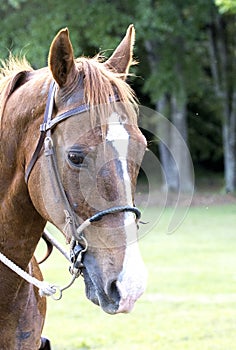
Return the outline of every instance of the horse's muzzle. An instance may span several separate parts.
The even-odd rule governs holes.
[[[147,281],[147,273],[138,251],[137,250],[137,243],[134,243],[128,246],[128,253],[125,259],[123,269],[121,272],[109,276],[101,274],[101,272],[93,257],[86,253],[84,260],[84,267],[83,272],[86,289],[86,294],[87,298],[97,305],[101,307],[103,311],[109,314],[124,313],[129,313],[133,308],[135,303],[145,290]]]
[[[103,311],[109,314],[115,314],[119,308],[119,304],[121,299],[119,291],[116,285],[116,281],[112,281],[111,283],[104,288],[102,284],[96,283],[96,286],[95,284],[91,279],[86,269],[85,270],[84,268],[83,273],[86,289],[86,294],[87,298],[95,304],[99,306],[103,309]]]

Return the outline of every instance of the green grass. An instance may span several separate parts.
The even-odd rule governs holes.
[[[147,291],[137,303],[132,314],[111,316],[107,315],[85,298],[82,278],[69,290],[65,292],[62,301],[54,301],[48,298],[48,313],[44,331],[44,335],[50,338],[54,350],[78,350],[87,349],[116,350],[120,349],[129,350],[232,350],[236,349],[236,207],[231,205],[191,208],[185,220],[175,233],[170,235],[166,234],[172,213],[172,209],[166,209],[161,218],[152,231],[140,240],[140,246],[149,274],[149,279]],[[42,266],[46,280],[64,285],[70,277],[67,271],[67,262],[56,253]],[[156,208],[151,208],[147,212],[155,218]]]

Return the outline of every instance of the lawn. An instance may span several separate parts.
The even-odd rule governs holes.
[[[75,283],[70,290],[66,291],[61,301],[54,301],[48,298],[48,313],[44,331],[44,335],[50,338],[54,350],[77,350],[87,349],[116,350],[120,349],[129,350],[236,350],[236,206],[232,205],[206,206],[191,208],[182,224],[173,234],[167,234],[167,229],[174,211],[170,208],[165,210],[160,219],[148,234],[140,239],[140,246],[149,274],[149,281],[147,291],[137,303],[135,309],[131,314],[111,316],[107,315],[85,298],[82,278]],[[55,252],[52,257],[42,266],[46,280],[64,285],[70,277],[67,271],[67,262]],[[151,217],[155,217],[158,209],[154,207],[147,210]]]

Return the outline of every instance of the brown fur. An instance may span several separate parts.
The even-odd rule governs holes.
[[[8,62],[3,62],[0,74],[0,118],[1,123],[0,162],[0,251],[22,268],[28,271],[34,276],[42,280],[42,276],[36,261],[33,257],[34,251],[42,234],[46,221],[50,220],[62,230],[64,217],[59,217],[61,211],[60,202],[56,207],[50,192],[50,183],[48,193],[39,180],[39,176],[44,168],[44,161],[40,157],[35,166],[30,177],[28,185],[24,181],[25,170],[31,158],[37,143],[39,135],[39,126],[42,122],[49,86],[53,76],[58,85],[56,100],[56,112],[61,112],[68,109],[69,96],[73,96],[73,92],[78,90],[78,77],[84,74],[84,99],[73,101],[71,105],[85,102],[90,104],[92,111],[94,106],[107,104],[112,108],[108,98],[116,93],[125,104],[134,139],[141,140],[140,144],[141,154],[145,145],[136,123],[136,104],[134,95],[131,89],[124,80],[132,60],[132,51],[134,31],[130,26],[125,37],[111,58],[105,63],[100,62],[100,57],[92,59],[82,58],[74,60],[72,47],[67,29],[60,31],[52,43],[49,56],[49,67],[34,71],[25,59],[19,61],[11,56]],[[45,298],[39,298],[38,291],[1,263],[0,265],[0,350],[38,350],[40,346],[40,339],[45,317],[46,309]],[[116,278],[122,264],[124,256],[125,237],[121,227],[116,231],[119,238],[119,256],[109,249],[101,255],[100,251],[95,249],[94,259],[100,260],[103,281],[105,285]],[[116,199],[117,194],[112,197],[111,191],[114,186],[108,183],[108,176],[106,181],[98,184],[102,192],[105,187],[105,196]],[[71,128],[68,121],[57,127],[58,133],[66,129],[66,141],[71,140]],[[88,149],[91,143],[101,139],[99,134],[91,135],[90,141],[83,132],[81,139]],[[105,226],[110,227],[110,221],[114,220],[119,227],[120,214],[114,218],[104,219]],[[91,210],[85,202],[81,210],[82,214],[87,218]],[[104,240],[107,244],[116,240],[107,230]],[[101,109],[100,118],[100,123],[103,127],[107,122],[105,115]],[[52,203],[47,208],[43,196],[45,191]],[[137,175],[137,170],[131,169],[130,173],[134,185]],[[90,115],[92,127],[96,125],[96,114],[92,112]],[[75,182],[68,181],[68,185],[74,185],[79,178],[75,172]],[[115,181],[114,176],[108,175],[111,183]],[[63,165],[59,160],[58,164],[60,172]],[[119,183],[119,191],[122,192],[123,185]],[[110,168],[115,175],[114,163]],[[91,240],[98,238],[91,233]],[[83,131],[82,122],[78,129]],[[93,254],[93,247],[87,254]],[[76,200],[80,197],[76,195]]]

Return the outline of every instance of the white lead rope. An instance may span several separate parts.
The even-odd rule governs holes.
[[[41,297],[46,296],[51,296],[57,292],[58,287],[52,285],[45,281],[41,281],[32,276],[28,273],[22,269],[0,252],[0,261],[17,274],[24,279],[29,283],[34,285],[35,286],[39,289],[39,294]]]
[[[51,296],[55,300],[60,300],[62,297],[62,292],[71,286],[74,282],[76,278],[78,278],[81,272],[79,269],[71,269],[72,277],[71,281],[65,286],[61,287],[54,285],[47,283],[49,282],[39,280],[28,273],[18,266],[4,255],[0,251],[0,261],[17,274],[28,282],[28,283],[32,284],[39,289],[39,295],[42,297]],[[49,241],[60,251],[67,260],[71,262],[70,256],[64,249],[62,245],[45,229],[44,233]],[[80,252],[80,254],[84,253],[87,249],[87,242],[83,236],[81,236],[85,244],[85,248]],[[87,226],[90,224],[87,219],[85,222],[86,223],[83,227]],[[80,226],[77,231],[80,233]]]
[[[32,284],[39,289],[39,294],[41,297],[50,296],[55,300],[60,300],[62,296],[63,291],[71,286],[75,280],[80,274],[80,270],[72,270],[73,277],[71,281],[67,285],[63,287],[59,287],[55,285],[49,284],[48,282],[39,280],[28,273],[18,266],[4,255],[0,251],[0,261],[17,274],[24,279],[29,283]],[[44,232],[47,238],[64,256],[68,261],[71,261],[69,254],[65,251],[62,245],[58,242],[55,239],[46,229]],[[87,242],[85,238],[81,234],[84,228],[85,228],[91,224],[90,220],[88,218],[82,225],[78,227],[77,232],[79,238],[83,240],[85,244],[85,248],[81,252],[82,255],[87,249]],[[53,296],[58,292],[57,296]]]

